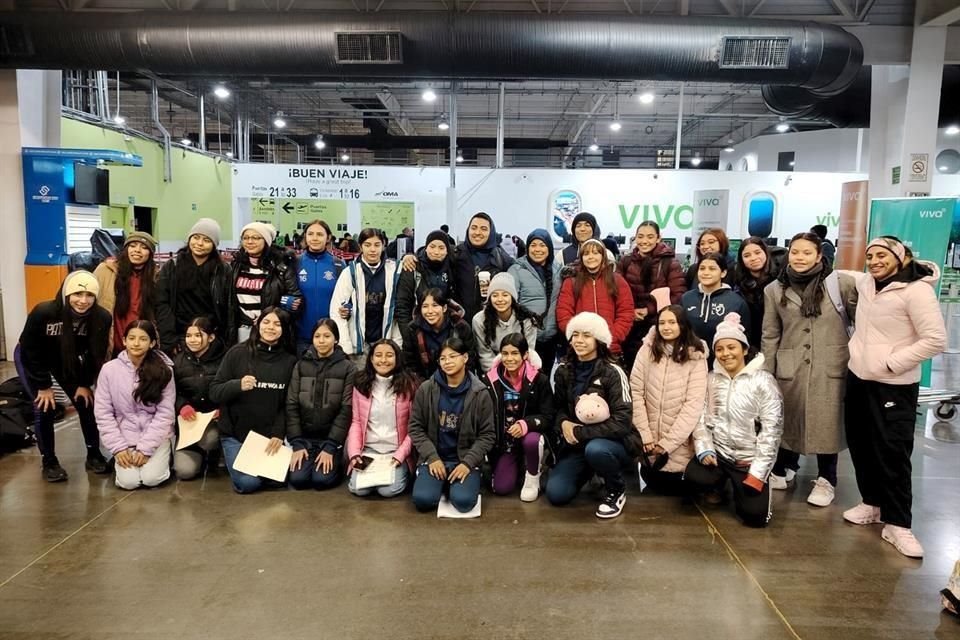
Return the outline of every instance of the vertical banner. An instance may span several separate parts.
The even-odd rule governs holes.
[[[871,202],[869,229],[869,237],[873,238],[882,235],[892,235],[901,239],[912,251],[915,258],[931,262],[943,269],[954,222],[954,214],[957,200],[953,198],[909,198],[905,199],[878,199]],[[925,387],[930,385],[931,366],[929,361],[923,364],[921,383]],[[934,285],[939,296],[942,280]]]
[[[693,192],[694,202],[693,214],[692,237],[695,241],[702,231],[709,228],[721,228],[726,232],[729,214],[729,189],[716,189],[714,190],[699,190]]]
[[[838,243],[834,268],[858,271],[863,271],[865,264],[864,256],[867,239],[867,227],[869,208],[868,192],[869,180],[842,183]]]

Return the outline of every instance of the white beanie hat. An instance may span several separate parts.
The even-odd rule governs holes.
[[[252,231],[262,237],[268,246],[273,244],[276,234],[276,229],[270,224],[259,222],[251,222],[244,226],[241,231],[241,238],[247,230]]]
[[[613,338],[607,321],[601,316],[592,312],[581,312],[572,318],[567,325],[566,332],[566,337],[569,342],[573,333],[577,331],[590,333],[597,340],[603,343],[609,347],[612,343]]]
[[[99,297],[99,284],[95,277],[89,272],[85,270],[77,270],[68,274],[63,282],[62,289],[62,297],[65,302],[71,294],[85,292],[92,293],[95,297]]]
[[[712,346],[715,347],[718,341],[724,339],[733,339],[742,343],[745,347],[749,347],[749,343],[744,328],[741,324],[741,316],[737,313],[733,312],[726,315],[721,323],[718,323]]]
[[[510,294],[514,301],[518,301],[518,294],[514,277],[510,274],[505,272],[495,274],[490,281],[488,289],[488,296],[497,291],[504,291]]]
[[[199,218],[194,224],[187,235],[187,242],[194,235],[200,235],[209,238],[215,247],[219,245],[221,230],[219,224],[216,220],[209,218]]]

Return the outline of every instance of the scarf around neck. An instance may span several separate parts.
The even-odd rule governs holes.
[[[820,284],[829,271],[825,272],[824,265],[822,261],[804,273],[797,273],[789,264],[785,270],[787,283],[796,291],[801,298],[801,313],[803,317],[816,317],[821,314],[820,305],[822,297]]]

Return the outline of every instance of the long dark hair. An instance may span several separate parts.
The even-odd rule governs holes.
[[[97,301],[84,316],[77,316],[63,295],[59,291],[56,298],[56,303],[59,307],[58,312],[59,319],[62,324],[60,342],[65,380],[73,381],[78,380],[80,373],[80,356],[83,356],[85,364],[90,364],[92,371],[99,372],[107,357],[107,337],[111,329],[110,324],[111,320],[104,321],[103,316],[97,310],[102,308]],[[82,318],[82,322],[86,324],[86,333],[88,340],[88,353],[77,354],[74,318]]]
[[[603,278],[604,283],[611,298],[615,300],[618,296],[619,292],[614,276],[614,265],[609,262],[606,247],[595,239],[593,243],[589,240],[583,245],[592,244],[596,243],[602,258],[601,265],[599,271],[599,277]],[[584,265],[581,257],[574,279],[573,290],[575,298],[579,298],[580,293],[589,280],[593,279]]]
[[[259,349],[260,337],[260,323],[267,315],[274,314],[280,320],[282,328],[282,332],[278,346],[282,348],[288,353],[294,353],[295,348],[293,338],[293,333],[291,327],[291,317],[286,311],[279,307],[269,306],[262,312],[253,326],[249,337],[245,344],[250,356],[251,366],[256,360]]]
[[[114,314],[118,317],[125,317],[129,310],[131,302],[129,284],[131,278],[137,270],[129,259],[128,246],[124,246],[117,259],[117,276],[115,282],[115,301]],[[155,287],[157,270],[154,258],[154,252],[150,250],[149,258],[139,269],[141,275],[140,292],[140,309],[139,314],[142,319],[154,320],[155,300]]]
[[[734,274],[734,284],[736,289],[749,304],[756,305],[762,302],[764,287],[775,279],[776,275],[772,258],[769,247],[761,237],[751,236],[744,240],[738,250]],[[750,246],[757,246],[762,249],[766,257],[765,267],[759,277],[754,275],[744,264],[743,259],[744,250]]]
[[[667,344],[659,332],[659,319],[663,312],[670,311],[676,318],[679,330],[679,335],[674,342],[670,359],[677,363],[682,364],[691,359],[691,351],[705,352],[703,341],[694,332],[684,308],[680,305],[670,305],[660,310],[654,323],[654,336],[652,348],[653,361],[659,363],[667,353]]]
[[[641,255],[638,249],[634,247],[633,252],[640,261],[640,279],[644,291],[649,293],[652,288],[654,266],[653,251],[649,254]],[[654,229],[659,239],[661,235],[661,228],[657,222],[650,220],[645,220],[638,225],[635,235],[644,227],[650,227]]]
[[[799,240],[805,240],[814,244],[821,257],[822,269],[816,276],[815,288],[813,292],[812,305],[801,304],[801,316],[806,317],[816,317],[820,315],[820,308],[824,295],[824,281],[832,270],[822,255],[822,240],[817,234],[810,232],[801,232],[791,238],[789,246]],[[786,292],[791,287],[789,271],[789,255],[786,265],[779,275],[778,280],[782,286],[780,302],[781,307],[787,306]]]
[[[170,367],[160,354],[158,346],[159,337],[156,325],[151,321],[139,319],[129,323],[124,332],[125,339],[133,329],[143,330],[154,344],[147,352],[137,370],[138,382],[133,394],[135,400],[145,405],[157,405],[162,399],[163,391],[172,378],[172,372]]]
[[[492,348],[497,348],[494,343],[496,336],[496,331],[499,320],[498,313],[494,308],[488,297],[483,309],[484,342]],[[524,323],[532,323],[537,329],[542,329],[542,322],[540,316],[531,312],[520,304],[518,301],[511,296],[511,310],[513,315],[523,328]]]
[[[418,387],[418,378],[411,370],[404,366],[401,349],[392,339],[381,339],[370,346],[365,362],[364,368],[355,374],[354,383],[354,392],[358,392],[365,397],[370,397],[372,390],[372,386],[377,374],[373,366],[373,356],[377,347],[381,345],[388,345],[395,353],[395,367],[390,375],[392,379],[391,386],[397,397],[413,398]]]

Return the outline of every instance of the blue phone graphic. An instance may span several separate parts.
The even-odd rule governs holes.
[[[766,191],[757,191],[748,194],[744,200],[744,206],[743,217],[745,229],[745,236],[756,236],[762,238],[770,237],[774,230],[774,222],[777,206],[777,198],[773,193]]]

